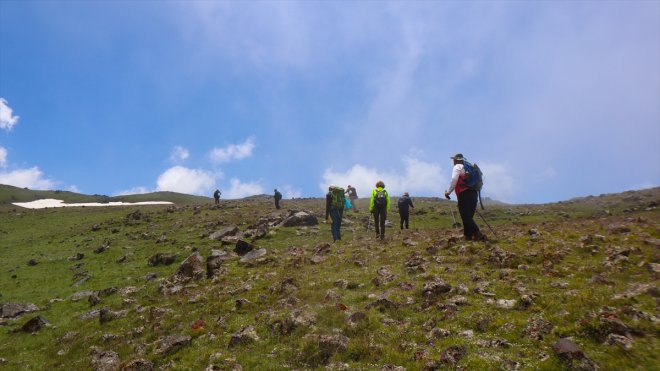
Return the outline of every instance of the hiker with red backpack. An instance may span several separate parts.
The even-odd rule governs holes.
[[[341,231],[340,231],[344,208],[346,202],[343,188],[331,185],[327,194],[326,199],[325,220],[327,221],[329,216],[332,220],[331,231],[334,243],[341,240]]]
[[[370,202],[369,211],[373,214],[376,234],[382,241],[384,239],[385,227],[385,222],[390,205],[390,198],[385,188],[385,183],[380,179],[376,184],[376,188],[372,192]]]
[[[474,220],[474,217],[480,197],[480,192],[482,184],[480,168],[474,164],[469,163],[461,153],[449,158],[453,160],[454,166],[452,172],[452,177],[450,185],[444,194],[447,199],[450,199],[450,194],[455,191],[457,198],[459,212],[463,223],[465,240],[486,240],[486,236],[482,234]]]

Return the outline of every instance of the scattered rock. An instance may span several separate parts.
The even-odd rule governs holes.
[[[92,347],[91,354],[91,366],[92,370],[97,371],[115,371],[120,369],[120,359],[118,353],[112,351],[102,350],[96,347]]]
[[[166,265],[170,265],[175,262],[177,257],[178,257],[178,254],[171,254],[157,253],[149,258],[148,261],[148,265],[151,266]]]
[[[155,343],[155,349],[154,353],[159,356],[164,356],[168,355],[177,351],[181,348],[185,346],[189,346],[191,344],[192,340],[191,336],[183,335],[173,335],[171,336],[165,336],[158,339]]]
[[[253,326],[249,325],[244,327],[236,333],[232,335],[228,345],[230,349],[231,348],[240,345],[258,341],[260,340]]]
[[[82,253],[76,253],[76,254],[67,258],[68,261],[75,261],[82,260],[84,258],[84,254]]]
[[[209,235],[209,239],[214,240],[221,240],[225,237],[229,236],[233,236],[240,232],[239,228],[235,225],[231,225],[223,228]]]
[[[543,336],[550,334],[554,327],[554,325],[550,322],[541,318],[532,318],[528,323],[524,331],[524,335],[530,338],[538,341],[543,340]]]
[[[585,357],[583,352],[574,342],[567,338],[562,338],[557,340],[553,346],[553,349],[555,353],[560,359],[569,361],[577,359],[581,359]]]
[[[261,261],[266,254],[267,254],[267,250],[264,248],[259,248],[261,249],[253,250],[244,255],[239,261],[240,263],[245,264],[249,264]]]
[[[121,371],[151,371],[154,369],[154,365],[151,361],[144,359],[135,359],[128,362],[122,366]]]
[[[30,259],[27,264],[29,266],[36,266],[39,262],[35,259]]]
[[[39,310],[37,306],[31,303],[19,304],[21,303],[13,303],[7,302],[9,303],[0,303],[0,318],[14,318],[19,316],[25,313],[33,312]]]
[[[302,211],[294,213],[286,218],[285,220],[280,223],[280,226],[285,227],[308,226],[313,226],[318,225],[318,220],[315,216],[310,213]]]
[[[436,277],[432,282],[428,282],[424,284],[422,290],[422,294],[425,298],[430,299],[434,298],[440,295],[451,291],[451,286],[446,282],[441,279]]]
[[[440,356],[440,362],[454,366],[467,354],[467,347],[460,345],[453,345],[443,351]]]
[[[50,324],[45,318],[40,316],[37,316],[32,318],[21,327],[21,331],[30,333],[34,333],[38,331],[44,327],[49,326]]]
[[[614,334],[612,333],[607,336],[605,343],[611,345],[617,345],[621,347],[626,350],[632,349],[633,345],[633,340],[631,337]]]
[[[236,244],[234,250],[235,253],[242,256],[246,254],[254,249],[254,245],[248,242],[243,240],[240,240],[236,242]]]
[[[175,282],[187,281],[192,279],[193,280],[198,280],[204,277],[206,272],[203,266],[203,259],[199,253],[195,252],[183,261],[176,272],[173,277]]]

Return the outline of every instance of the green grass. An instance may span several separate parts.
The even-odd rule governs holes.
[[[523,369],[562,369],[551,347],[559,337],[570,337],[603,369],[652,369],[658,362],[657,325],[638,313],[656,314],[656,299],[649,293],[626,299],[613,299],[635,284],[656,282],[647,264],[657,261],[657,247],[644,241],[660,238],[660,213],[647,205],[659,199],[658,189],[637,194],[633,201],[624,200],[629,194],[599,197],[548,205],[501,205],[481,212],[498,234],[495,239],[479,217],[476,222],[493,240],[490,244],[463,242],[452,225],[451,208],[456,204],[433,198],[415,200],[410,230],[399,231],[396,208],[387,217],[396,227],[387,229],[385,244],[373,238],[361,220],[368,216],[366,199],[357,200],[360,211],[344,214],[354,224],[343,226],[343,242],[331,245],[327,259],[317,265],[309,261],[318,245],[331,241],[329,225],[320,223],[318,235],[310,228],[277,228],[254,244],[267,249],[269,261],[249,267],[235,259],[225,262],[223,275],[187,284],[181,292],[167,297],[158,288],[194,250],[206,258],[213,250],[232,250],[207,236],[225,225],[236,224],[242,230],[276,213],[270,200],[261,198],[222,202],[218,209],[210,203],[189,205],[27,210],[11,206],[0,210],[0,302],[35,303],[41,311],[6,320],[0,330],[0,356],[8,369],[88,369],[91,346],[117,352],[123,364],[135,358],[149,359],[155,366],[173,369],[203,369],[212,364],[225,370],[238,363],[245,369],[323,369],[329,364],[347,364],[350,369],[378,370],[387,365],[401,365],[411,370],[423,368],[428,362],[439,360],[444,349],[459,344],[468,352],[457,364],[464,369],[506,369],[516,362]],[[608,330],[599,319],[602,312],[612,313],[634,331],[632,350],[601,343]],[[163,357],[155,354],[155,341],[164,335],[191,335],[193,344]],[[283,200],[283,210],[310,210],[322,219],[324,204],[322,199]],[[427,303],[422,294],[423,285],[437,278],[446,281],[455,289]],[[319,335],[344,335],[350,340],[346,349],[328,354],[318,343]],[[524,334],[533,317],[549,321],[555,327],[539,341]],[[253,325],[260,340],[230,348],[230,337],[246,325]],[[33,335],[15,331],[34,315],[42,315],[53,325]],[[120,290],[100,297],[102,302],[92,306],[87,299],[72,301],[73,293],[111,288]],[[519,300],[523,292],[534,298],[527,308],[501,309],[493,303],[498,299]],[[96,318],[82,319],[83,314],[103,308],[127,314],[104,324]],[[147,260],[156,253],[179,254],[174,265],[149,267]],[[631,248],[626,261],[604,266],[612,249]],[[424,271],[410,273],[404,265],[415,252],[424,259]],[[395,277],[379,286],[374,281],[382,267]],[[397,308],[367,307],[381,297],[397,304]],[[466,298],[467,305],[447,306],[447,300],[458,294]],[[611,224],[626,224],[632,232],[621,234],[610,232]],[[430,338],[433,327],[451,331],[449,337]],[[89,280],[73,288],[76,273],[92,276]],[[586,247],[582,241],[588,235],[605,236]],[[283,333],[280,326],[297,317],[300,322]],[[205,323],[203,330],[193,330],[191,325],[199,319]],[[138,209],[143,217],[138,221],[126,217]],[[606,277],[609,283],[593,283],[596,274]],[[431,256],[425,249],[437,244],[439,251]],[[354,324],[347,319],[357,313],[363,318]],[[610,214],[599,214],[601,204],[607,204]],[[111,246],[103,253],[93,252],[103,244]],[[68,260],[77,253],[86,255],[80,261]],[[288,278],[296,285],[279,290]],[[153,272],[158,278],[149,282],[144,276]],[[539,236],[530,236],[530,228],[539,231]],[[32,267],[26,263],[32,258],[39,262]],[[416,242],[416,246],[405,245],[404,240]]]

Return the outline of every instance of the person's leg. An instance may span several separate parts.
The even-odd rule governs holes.
[[[404,221],[405,219],[404,214],[400,209],[399,213],[400,219],[400,229],[403,229],[404,225]]]
[[[404,215],[405,228],[408,229],[409,229],[409,212],[406,212]]]
[[[475,215],[478,202],[478,195],[476,191],[466,191],[468,197],[466,201],[468,210],[467,209],[469,219],[468,223],[469,223],[470,234],[472,239],[477,240],[481,237],[480,231],[478,226],[474,220],[474,215]]]
[[[374,221],[375,231],[377,236],[381,235],[380,234],[380,211],[378,208],[374,208],[373,211]]]
[[[331,230],[333,238],[333,242],[340,239],[340,235],[339,228],[341,222],[339,213],[337,210],[333,209],[330,213],[331,218],[332,222],[331,226]]]
[[[470,219],[469,212],[469,204],[466,196],[466,192],[462,192],[461,194],[457,196],[457,200],[459,212],[462,222],[464,230],[464,235],[467,240],[472,239],[471,224],[468,223]]]
[[[385,230],[385,223],[387,214],[387,210],[381,210],[380,214],[380,238],[382,239],[384,238]]]

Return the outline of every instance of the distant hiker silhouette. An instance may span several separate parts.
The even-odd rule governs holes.
[[[327,221],[329,215],[332,220],[331,231],[334,242],[341,240],[341,231],[340,231],[345,203],[345,194],[343,188],[330,185],[327,195],[326,193],[326,199],[325,220]]]
[[[400,228],[404,230],[404,223],[406,229],[409,229],[409,208],[414,208],[413,204],[408,192],[405,192],[402,197],[398,201],[398,205],[400,220]]]
[[[351,208],[356,212],[358,211],[355,204],[355,199],[356,201],[358,197],[357,195],[356,188],[355,188],[348,184],[345,194],[348,195],[348,198],[350,202]]]
[[[464,232],[464,236],[466,240],[484,240],[485,236],[480,231],[474,220],[474,215],[476,211],[479,195],[477,191],[468,185],[466,177],[465,162],[467,162],[463,155],[459,153],[452,157],[449,157],[453,160],[454,166],[452,172],[451,182],[448,189],[445,192],[445,197],[450,200],[450,195],[454,190],[457,196],[459,213],[463,222]]]
[[[217,189],[216,189],[213,195],[215,201],[215,205],[218,205],[220,200],[221,192]]]
[[[390,205],[390,197],[385,189],[385,185],[383,181],[378,181],[375,188],[371,194],[369,210],[374,216],[374,221],[376,234],[381,240],[384,239],[385,229],[385,222]]]
[[[282,198],[282,194],[276,189],[274,189],[274,200],[276,209],[280,209],[280,201]]]

